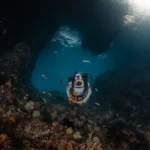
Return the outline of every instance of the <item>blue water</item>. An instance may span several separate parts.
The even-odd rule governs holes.
[[[32,73],[31,81],[33,85],[41,92],[46,91],[44,92],[50,91],[57,90],[61,92],[65,92],[66,87],[60,84],[60,80],[67,76],[71,76],[75,71],[80,71],[88,73],[92,75],[94,79],[105,72],[111,70],[117,69],[118,67],[123,69],[126,67],[139,68],[143,68],[150,65],[149,59],[150,55],[149,47],[150,47],[149,41],[150,37],[149,22],[145,19],[146,21],[136,25],[136,29],[128,29],[122,30],[118,36],[112,42],[109,48],[103,53],[99,55],[91,55],[90,50],[86,49],[86,50],[82,48],[81,43],[81,38],[79,33],[75,30],[65,26],[63,26],[56,32],[54,36],[45,47],[41,52],[36,62],[35,67]],[[42,74],[48,75],[49,79],[42,78]],[[83,63],[83,60],[88,60],[92,63]],[[67,84],[67,78],[62,82]]]
[[[93,56],[90,51],[86,49],[86,50],[82,48],[80,41],[80,36],[79,36],[77,31],[70,31],[72,30],[67,28],[67,29],[62,27],[54,36],[54,39],[51,39],[48,45],[46,45],[44,49],[41,52],[35,65],[35,68],[32,73],[32,77],[31,79],[32,83],[38,90],[42,92],[45,91],[50,91],[57,90],[61,92],[65,92],[66,87],[60,84],[60,80],[65,77],[67,76],[71,76],[75,71],[80,71],[86,73],[90,73],[93,78],[99,77],[98,76],[106,71],[113,69],[116,65],[114,59],[114,58],[109,50],[104,53],[97,56]],[[60,38],[67,38],[67,34],[71,37],[66,45],[66,41],[64,41],[60,40],[59,36],[59,32],[63,31],[62,30],[66,33],[66,36]],[[48,79],[44,78],[43,79],[42,74],[44,74],[50,78]],[[86,63],[82,61],[84,60],[88,60],[92,63]],[[63,83],[67,83],[67,79],[63,79]],[[73,37],[77,38],[79,39],[74,41]]]

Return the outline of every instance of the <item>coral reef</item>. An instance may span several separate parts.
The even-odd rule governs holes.
[[[62,106],[60,104],[56,105],[48,105],[42,102],[27,101],[23,99],[19,100],[13,86],[9,86],[7,81],[3,86],[3,91],[1,91],[1,95],[9,90],[7,97],[3,102],[1,106],[0,112],[0,117],[1,125],[0,129],[1,133],[0,138],[0,145],[6,149],[32,149],[43,150],[52,148],[53,149],[65,150],[66,149],[71,150],[75,149],[82,150],[86,149],[87,150],[94,149],[92,150],[113,149],[116,147],[121,150],[124,150],[128,147],[133,148],[137,146],[135,145],[140,145],[141,148],[145,148],[149,149],[148,142],[144,136],[144,133],[135,128],[133,129],[130,124],[126,123],[124,119],[119,117],[114,118],[114,113],[110,111],[106,112],[104,116],[96,116],[96,113],[90,113],[90,108],[84,107],[79,107],[70,105]],[[17,96],[10,101],[10,97],[13,95]],[[15,143],[17,139],[20,141],[19,145]],[[42,118],[46,116],[49,120],[44,119]],[[84,114],[85,111],[87,115]]]
[[[66,150],[125,150],[150,150],[150,138],[149,115],[149,102],[148,91],[142,92],[141,88],[139,93],[135,87],[133,91],[131,87],[127,87],[127,92],[131,94],[130,96],[125,94],[125,91],[123,97],[119,90],[120,89],[116,84],[117,92],[114,87],[112,91],[107,89],[107,91],[110,91],[111,100],[107,93],[100,96],[101,98],[107,100],[103,104],[103,109],[100,107],[96,107],[93,103],[88,103],[83,106],[79,106],[65,103],[61,104],[59,102],[61,97],[59,92],[51,92],[51,96],[41,93],[28,84],[25,83],[20,76],[21,71],[19,68],[21,59],[16,59],[19,54],[20,56],[22,51],[17,55],[14,53],[15,56],[9,57],[11,64],[8,70],[9,63],[1,66],[2,70],[0,74],[0,147],[1,149],[12,150],[47,150],[51,149]],[[16,72],[10,71],[14,66],[12,65],[16,65],[20,71]],[[130,83],[134,88],[138,81],[135,77],[136,81],[132,79]],[[25,47],[29,50],[24,44],[17,45],[17,50]],[[54,97],[57,99],[57,103],[53,104]],[[105,75],[106,80],[110,75]],[[138,98],[142,98],[142,103]],[[46,101],[42,101],[44,97]],[[94,95],[92,99],[94,102]]]

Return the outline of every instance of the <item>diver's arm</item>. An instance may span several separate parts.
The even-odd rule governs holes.
[[[71,96],[70,91],[72,82],[70,82],[69,81],[68,86],[66,90],[68,98],[72,97]]]
[[[88,82],[88,93],[87,95],[83,100],[83,102],[86,103],[90,96],[92,92],[91,87],[89,87],[90,86]]]

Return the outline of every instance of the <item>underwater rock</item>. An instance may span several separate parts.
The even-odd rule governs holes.
[[[51,113],[51,117],[54,121],[55,118],[57,118],[57,111],[55,111]]]
[[[82,121],[77,120],[79,121],[75,122],[75,126],[78,127],[82,127],[84,124],[84,122]]]
[[[72,134],[73,133],[73,129],[71,127],[66,129],[66,134]]]
[[[18,105],[19,109],[24,110],[25,108],[25,103],[21,101],[18,100]]]
[[[40,111],[40,119],[41,121],[46,123],[51,124],[53,120],[52,119],[49,113],[50,112],[44,111]]]
[[[73,117],[75,117],[77,114],[78,113],[74,111],[70,111],[70,115]]]
[[[69,127],[71,127],[73,130],[75,127],[74,122],[72,121],[68,118],[64,118],[62,122],[63,125]]]
[[[41,105],[40,102],[35,102],[34,105],[34,109],[39,110]]]
[[[35,118],[40,116],[40,112],[38,111],[34,111],[32,114],[33,117]]]
[[[87,128],[90,133],[93,129],[93,127],[89,124],[87,124]]]
[[[34,102],[30,101],[28,102],[27,102],[24,108],[28,111],[35,109],[34,108]]]
[[[106,119],[110,119],[114,114],[112,111],[108,111],[106,114]]]
[[[95,128],[94,126],[94,132],[100,132],[100,127],[96,126]]]
[[[30,132],[32,129],[31,125],[27,125],[24,130],[24,132],[29,133],[30,133]]]
[[[88,120],[88,123],[91,125],[95,122],[91,120]]]
[[[60,114],[60,112],[64,112],[65,111],[65,107],[61,105],[59,105],[57,106],[57,110]]]
[[[99,138],[97,137],[93,137],[92,141],[97,144],[101,143],[100,142]]]
[[[78,125],[78,120],[79,122],[78,118],[77,118],[73,119],[73,121],[76,128]]]
[[[76,139],[81,139],[82,137],[80,134],[80,132],[75,132],[77,133],[73,134],[73,138]]]
[[[78,118],[84,122],[86,120],[85,116],[81,116]]]

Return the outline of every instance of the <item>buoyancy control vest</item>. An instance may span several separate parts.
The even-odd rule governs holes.
[[[82,76],[84,84],[84,89],[83,94],[78,97],[83,97],[87,94],[88,90],[88,80],[87,82],[88,76],[85,74],[82,75]],[[72,82],[72,86],[70,90],[70,91],[73,96],[77,96],[74,94],[74,76],[70,77],[70,79],[69,77],[68,82]],[[78,88],[80,88],[79,86]]]

